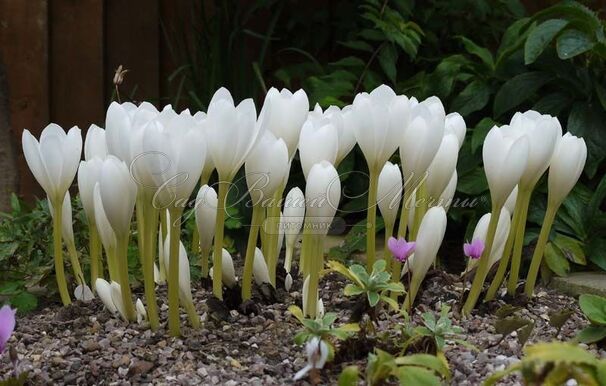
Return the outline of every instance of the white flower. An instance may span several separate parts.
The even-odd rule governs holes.
[[[328,345],[318,337],[314,337],[307,342],[305,349],[307,356],[308,362],[306,366],[295,374],[294,379],[296,382],[304,377],[313,369],[322,369],[324,366],[328,358],[329,350]]]

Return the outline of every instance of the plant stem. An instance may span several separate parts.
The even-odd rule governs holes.
[[[378,179],[378,173],[375,167],[370,170],[370,176],[368,198],[367,221],[367,241],[366,245],[367,263],[367,267],[370,272],[376,259],[376,246],[375,242],[376,234],[376,213],[377,201]]]
[[[508,235],[501,259],[499,261],[499,266],[494,278],[493,279],[485,297],[485,301],[490,301],[494,299],[498,290],[499,290],[506,274],[509,263],[515,237],[515,235],[519,218],[519,209],[520,201],[516,201],[516,206],[514,210],[513,217]]]
[[[516,229],[516,233],[513,250],[511,261],[511,267],[507,286],[509,295],[515,295],[516,288],[518,283],[519,272],[521,263],[521,257],[524,240],[524,235],[528,210],[529,203],[532,190],[526,189],[519,187],[519,193],[518,198],[521,202],[520,212]]]
[[[169,316],[168,321],[170,334],[173,336],[180,336],[179,301],[179,256],[180,220],[181,210],[177,207],[173,207],[169,210],[170,216],[170,224],[166,224],[170,226],[169,237],[169,267],[168,288]]]
[[[94,292],[96,280],[99,276],[99,272],[101,272],[101,276],[103,276],[103,265],[101,259],[99,258],[101,254],[101,245],[98,230],[93,220],[90,223],[89,252],[90,254],[90,265],[91,283],[91,287]]]
[[[558,209],[560,204],[555,204],[549,203],[547,207],[543,222],[537,243],[534,251],[525,286],[525,293],[528,297],[532,296],[536,282],[537,277],[546,245],[548,241],[550,232]]]
[[[159,229],[161,230],[162,247],[165,241],[168,231],[166,209],[159,209],[160,217],[160,225]],[[165,278],[167,277],[166,272],[166,267],[164,261],[159,261],[159,266],[160,276]],[[163,253],[163,251],[158,251],[158,253]]]
[[[213,265],[213,292],[214,296],[221,300],[223,299],[222,292],[222,255],[224,232],[226,201],[227,194],[230,181],[225,181],[220,177],[218,193],[218,204],[216,221],[214,242]]]
[[[472,286],[465,303],[462,312],[465,315],[469,315],[475,306],[480,294],[489,268],[488,263],[494,240],[501,210],[501,206],[495,207],[494,204],[492,209],[486,237],[485,247],[480,258],[480,261],[473,281]]]
[[[185,309],[188,316],[188,318],[192,326],[192,328],[196,329],[200,328],[201,324],[200,317],[197,312],[193,303],[194,302],[188,301],[183,301],[183,304]]]
[[[275,287],[276,285],[276,269],[279,253],[278,248],[280,232],[279,231],[279,226],[281,211],[280,201],[284,190],[284,185],[282,185],[274,192],[272,203],[267,207],[268,235],[268,245],[266,257],[271,284]]]
[[[294,252],[294,246],[292,246],[287,243],[285,249],[285,256],[284,267],[287,273],[289,273],[291,269],[292,265],[292,259]]]
[[[145,221],[144,216],[144,201],[143,194],[141,190],[140,188],[137,196],[135,209],[136,213],[136,217],[137,237],[138,254],[141,266],[144,267],[145,243],[145,232],[144,225]]]
[[[253,206],[251,226],[249,234],[246,252],[242,284],[242,300],[244,301],[250,299],[252,295],[252,278],[254,261],[255,251],[257,243],[259,228],[262,223],[264,215],[264,208],[259,204]]]
[[[107,262],[109,275],[110,277],[110,281],[114,281],[119,282],[118,266],[116,258],[116,249],[115,247],[111,247],[106,250],[106,252]]]
[[[76,248],[75,244],[72,239],[72,241],[66,243],[70,260],[76,281],[78,285],[85,285],[84,274],[83,276],[82,270],[80,265]]]
[[[304,279],[309,275],[310,267],[309,254],[308,252],[310,248],[313,241],[312,237],[311,228],[307,221],[305,221],[304,228],[303,236],[300,255],[299,267],[299,271],[302,275]]]
[[[63,200],[59,199],[52,202],[52,207],[54,212],[52,217],[53,221],[53,237],[54,259],[56,279],[58,288],[63,305],[65,306],[69,305],[71,301],[65,277],[63,260],[62,241],[62,210]]]
[[[202,270],[202,277],[208,277],[208,263],[207,256],[203,256],[200,246],[200,236],[196,223],[193,230],[192,243],[192,250],[194,254],[200,253],[200,263]],[[208,180],[208,176],[201,176],[200,181],[200,187],[206,184]],[[204,266],[202,259],[206,257],[206,263]],[[195,215],[194,217],[194,223],[195,221]],[[206,271],[203,269],[206,268]]]
[[[159,320],[155,289],[154,267],[155,257],[155,250],[158,222],[158,211],[154,206],[152,202],[152,198],[147,194],[144,198],[144,205],[143,212],[145,213],[143,219],[143,229],[144,233],[143,238],[144,242],[143,267],[144,278],[145,296],[146,300],[148,317],[152,331],[158,330],[159,324]]]
[[[411,276],[411,269],[410,265],[407,260],[408,268],[407,276],[408,274],[409,287],[404,302],[404,306],[407,307],[408,312],[410,313],[419,288],[423,278],[417,277],[413,271]]]
[[[404,192],[402,207],[398,229],[398,238],[405,238],[406,236],[408,222],[407,221],[409,214],[409,207],[408,202],[410,199],[411,193],[411,189],[406,189]],[[399,261],[394,260],[392,267],[392,278],[396,278],[393,280],[400,280],[402,265]],[[391,292],[391,298],[395,300],[399,294]]]
[[[127,320],[132,321],[136,320],[136,314],[132,298],[129,282],[127,249],[128,250],[129,235],[128,234],[117,236],[117,258],[119,278],[119,283],[121,288],[122,298],[124,305]]]
[[[311,248],[313,252],[309,257],[310,267],[307,300],[307,311],[311,319],[315,319],[317,312],[319,278],[319,274],[323,264],[323,253],[317,253],[322,249],[323,241],[323,235],[316,235],[311,236],[312,245]]]
[[[416,191],[415,202],[415,208],[413,225],[411,230],[410,241],[416,240],[420,224],[427,210],[426,195],[427,195],[426,188],[425,179],[420,184]],[[416,203],[419,202],[419,205]]]
[[[385,226],[384,245],[383,258],[386,262],[386,271],[392,272],[392,262],[396,262],[395,261],[388,247],[388,242],[393,233],[394,224],[385,222]],[[393,281],[393,276],[392,279]]]

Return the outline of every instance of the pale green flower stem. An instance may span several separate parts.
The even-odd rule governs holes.
[[[311,231],[310,226],[306,220],[305,222],[304,229],[301,248],[300,254],[299,271],[304,280],[310,272],[310,266],[309,261],[308,250],[310,249],[312,242],[312,235]]]
[[[69,305],[71,301],[67,286],[64,269],[62,243],[62,210],[63,200],[62,199],[55,199],[52,203],[52,207],[54,212],[52,217],[53,221],[53,237],[54,259],[56,279],[58,288],[62,302],[64,306]]]
[[[494,299],[504,280],[508,268],[515,237],[520,215],[520,207],[522,204],[521,200],[516,202],[509,232],[503,252],[503,254],[500,259],[498,268],[485,297],[485,301],[490,301]]]
[[[369,271],[371,270],[376,259],[376,215],[377,201],[378,179],[379,174],[376,168],[370,168],[370,176],[368,196],[367,223],[367,241],[366,245],[367,265]]]
[[[136,314],[134,305],[132,301],[132,297],[129,282],[128,264],[127,249],[128,251],[129,235],[127,231],[125,235],[120,235],[116,234],[117,240],[117,248],[116,255],[118,266],[119,282],[127,320],[132,321],[136,320]]]
[[[276,270],[279,253],[278,248],[280,233],[279,227],[281,211],[281,199],[284,192],[285,186],[283,183],[275,192],[271,203],[267,209],[267,223],[268,227],[267,240],[266,258],[271,283],[275,288],[276,284]]]
[[[285,257],[284,266],[285,270],[289,273],[291,269],[292,265],[292,260],[294,252],[294,246],[287,244],[285,248]]]
[[[193,230],[192,241],[192,249],[195,254],[200,253],[200,259],[201,275],[204,279],[208,277],[209,268],[208,261],[208,256],[209,250],[202,251],[200,245],[200,237],[197,225],[195,225]],[[200,187],[208,183],[210,175],[202,175],[200,179]],[[195,224],[195,217],[194,222]]]
[[[487,232],[485,247],[482,253],[470,291],[462,310],[463,315],[469,315],[475,306],[481,292],[489,267],[489,262],[490,252],[492,249],[502,205],[497,206],[493,205],[493,206]]]
[[[410,273],[411,269],[409,262],[407,260],[408,267],[409,283],[409,287],[403,305],[409,312],[412,310],[412,306],[414,303],[417,294],[424,277],[419,277],[419,275],[415,272],[412,273],[412,278]]]
[[[160,214],[160,225],[159,229],[161,229],[162,241],[162,247],[164,243],[168,232],[167,216],[166,209],[165,210],[164,208],[159,210]],[[164,262],[159,261],[159,264],[160,276],[166,278],[166,268]],[[162,253],[164,252],[160,252],[158,253]]]
[[[90,221],[89,242],[90,265],[91,283],[91,287],[94,292],[95,288],[96,279],[100,277],[99,275],[103,276],[103,266],[102,262],[100,258],[102,250],[99,235],[98,230],[94,221]]]
[[[159,214],[152,201],[153,196],[148,193],[144,193],[145,195],[143,202],[144,207],[142,212],[144,213],[143,220],[142,234],[143,244],[143,263],[144,285],[147,308],[148,319],[150,323],[150,327],[154,331],[159,328],[159,319],[158,312],[155,289],[154,266],[156,252],[157,238],[158,218]]]
[[[213,263],[213,292],[214,296],[221,300],[223,299],[222,292],[222,254],[224,234],[225,211],[226,207],[226,199],[230,182],[232,180],[225,180],[219,176],[218,200],[218,204],[215,228]]]
[[[69,257],[72,268],[76,281],[78,285],[86,285],[83,274],[78,257],[77,251],[74,240],[70,240],[72,241],[66,243]]]
[[[169,317],[168,316],[169,331],[172,336],[180,336],[180,323],[179,312],[180,300],[179,293],[180,289],[179,282],[179,258],[180,224],[180,217],[183,209],[176,207],[172,207],[169,209],[170,217],[170,224],[166,224],[170,227],[169,248],[169,266],[168,287]]]
[[[410,241],[414,241],[416,239],[421,222],[427,210],[427,199],[426,201],[427,191],[425,181],[424,179],[418,187],[416,193],[415,200],[416,202],[414,203],[415,207],[414,219],[412,227],[410,231]],[[419,203],[417,206],[417,201]]]
[[[388,247],[388,239],[392,236],[393,232],[394,224],[385,222],[385,226],[384,247],[383,258],[386,263],[386,271],[393,272],[393,266],[396,261],[393,257]],[[398,279],[393,279],[396,280]]]
[[[508,294],[512,296],[515,295],[516,288],[517,286],[521,262],[521,258],[524,241],[524,235],[528,210],[532,189],[524,188],[520,186],[519,190],[518,199],[521,201],[520,212],[516,228],[516,232],[511,262],[511,267],[509,275],[507,289],[508,287]]]
[[[110,280],[111,281],[119,282],[118,265],[117,266],[116,255],[116,249],[115,247],[111,247],[107,249],[106,248],[106,253],[108,269]]]
[[[555,216],[560,204],[555,204],[549,203],[547,207],[537,244],[534,251],[525,286],[525,293],[529,298],[533,294],[536,281],[539,270],[549,236],[555,217]]]
[[[324,234],[313,234],[308,239],[311,244],[307,250],[308,254],[306,257],[309,263],[309,280],[307,296],[307,312],[310,318],[315,319],[317,314],[318,292],[320,271],[322,270],[324,261],[323,250]]]
[[[251,225],[247,245],[242,283],[242,301],[247,300],[251,298],[252,294],[252,279],[255,251],[257,243],[259,229],[262,224],[265,210],[260,203],[253,206]]]
[[[402,206],[398,230],[398,238],[406,238],[407,229],[410,206],[409,208],[409,202],[411,195],[414,190],[410,189],[405,189],[404,192]],[[399,281],[401,275],[402,263],[394,260],[392,267],[392,276],[393,280]],[[391,294],[391,298],[395,300],[400,295],[393,291]]]
[[[144,221],[144,193],[142,192],[143,188],[140,188],[137,196],[135,209],[136,213],[137,240],[138,254],[140,263],[143,268],[144,266],[145,244],[144,240],[145,236]]]

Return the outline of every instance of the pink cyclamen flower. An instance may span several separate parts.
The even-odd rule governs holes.
[[[470,243],[465,243],[463,247],[465,256],[466,256],[472,259],[479,259],[481,256],[484,250],[485,246],[484,242],[480,239],[475,239]]]
[[[388,241],[388,247],[390,251],[399,262],[405,262],[409,256],[414,251],[416,244],[415,242],[407,242],[404,238],[400,237],[399,239],[393,238],[395,237],[390,237]]]
[[[11,309],[7,304],[0,309],[0,353],[3,352],[6,344],[10,338],[15,326],[15,316],[16,310]]]

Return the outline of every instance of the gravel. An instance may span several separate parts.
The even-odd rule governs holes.
[[[53,305],[18,319],[16,330],[9,343],[18,353],[20,370],[28,370],[32,384],[85,385],[155,384],[162,385],[276,385],[293,384],[292,376],[307,363],[302,348],[294,344],[293,337],[301,326],[287,311],[288,305],[301,303],[300,293],[278,291],[276,303],[266,304],[259,298],[249,308],[258,311],[245,315],[233,309],[226,314],[228,321],[217,320],[220,313],[212,312],[207,302],[211,293],[201,284],[193,284],[194,300],[204,326],[197,330],[191,329],[184,312],[182,316],[182,338],[168,337],[166,322],[167,318],[166,287],[157,288],[162,324],[157,332],[150,331],[146,325],[128,324],[107,312],[98,299],[88,304],[75,303],[68,307]],[[427,278],[413,318],[418,324],[422,311],[438,313],[442,302],[452,306],[454,324],[465,329],[467,342],[477,347],[477,351],[458,345],[448,345],[446,351],[452,374],[451,385],[479,385],[488,374],[501,370],[520,359],[523,349],[514,333],[504,337],[494,331],[495,312],[504,302],[500,300],[481,305],[471,318],[462,320],[458,318],[458,304],[461,293],[461,284],[454,276],[442,273]],[[521,308],[517,314],[535,321],[535,327],[529,342],[570,339],[587,322],[580,312],[575,299],[549,290],[538,288],[538,294],[529,302],[514,300]],[[335,361],[327,365],[321,376],[326,384],[335,384],[341,368],[355,363],[363,369],[368,350],[373,348],[371,343],[359,342],[340,344]],[[348,322],[353,301],[342,296],[343,280],[331,273],[321,283],[321,292],[326,310],[339,313],[338,323]],[[377,327],[378,335],[388,333],[390,339],[385,339],[377,345],[393,348],[403,316],[385,311],[380,313]],[[556,338],[556,330],[548,322],[550,312],[567,308],[574,312]],[[8,374],[13,368],[6,354],[0,357],[0,374]],[[519,380],[514,376],[506,379],[502,385],[519,384]],[[603,357],[605,353],[590,345],[590,350]],[[301,282],[297,280],[292,288],[300,288]]]

